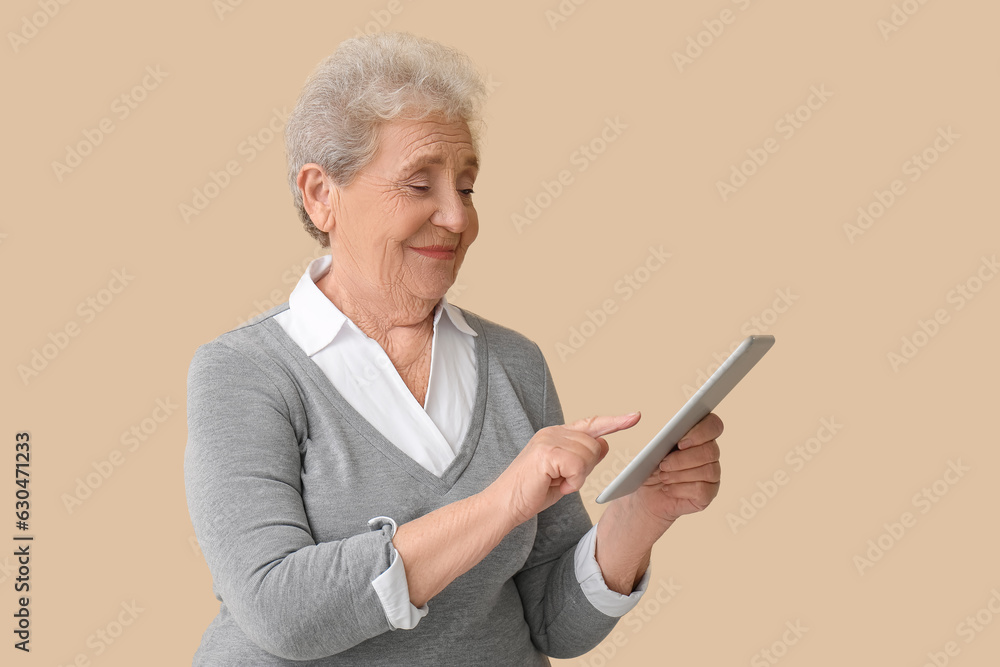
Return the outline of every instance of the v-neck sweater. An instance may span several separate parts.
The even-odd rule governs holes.
[[[590,604],[575,575],[574,554],[576,543],[593,525],[578,493],[571,494],[515,528],[480,562],[428,602],[429,614],[413,629],[392,631],[371,582],[392,563],[391,525],[367,523],[372,516],[392,516],[400,525],[488,487],[541,427],[563,423],[562,409],[544,356],[536,344],[518,332],[462,309],[467,322],[476,332],[477,383],[472,419],[456,457],[441,476],[434,475],[393,445],[349,404],[316,365],[273,318],[288,307],[287,301],[196,348],[188,373],[188,437],[184,466],[188,505],[198,541],[209,567],[220,610],[202,637],[193,665],[436,665],[549,665],[548,657],[573,658],[595,647],[618,621]]]

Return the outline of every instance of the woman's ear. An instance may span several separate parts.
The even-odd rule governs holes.
[[[302,195],[304,207],[313,223],[318,229],[328,234],[332,231],[335,221],[334,211],[337,197],[339,193],[337,187],[321,166],[315,163],[307,163],[300,169],[296,183]]]

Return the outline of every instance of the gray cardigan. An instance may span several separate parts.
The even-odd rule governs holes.
[[[593,608],[575,578],[574,545],[593,526],[578,493],[570,494],[541,514],[515,528],[487,557],[428,602],[429,612],[413,630],[391,630],[371,582],[390,566],[391,525],[368,527],[371,517],[389,516],[399,525],[486,488],[503,471],[539,428],[564,422],[561,407],[545,358],[537,345],[523,335],[462,309],[476,332],[477,384],[472,420],[457,457],[440,479],[395,448],[339,394],[321,370],[272,318],[289,307],[287,301],[198,347],[190,364],[187,395],[188,439],[184,461],[187,501],[195,532],[211,573],[220,611],[205,632],[193,664],[215,667],[273,665],[340,665],[529,666],[550,664],[545,655],[568,659],[586,653],[608,635],[618,620]]]

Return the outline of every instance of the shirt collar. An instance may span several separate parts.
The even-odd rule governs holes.
[[[325,255],[312,260],[289,296],[289,307],[292,317],[292,322],[289,333],[295,341],[310,357],[330,344],[345,325],[364,335],[356,325],[340,311],[328,297],[316,286],[316,281],[326,273],[332,264],[332,255]],[[458,331],[471,336],[477,336],[476,331],[470,327],[460,309],[448,303],[443,295],[435,306],[434,317],[435,336],[442,313],[447,313],[446,322],[450,322]]]

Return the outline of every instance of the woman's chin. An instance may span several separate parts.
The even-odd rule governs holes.
[[[446,294],[456,282],[456,277],[450,266],[446,269],[436,271],[413,272],[409,287],[409,291],[416,296],[426,299],[437,299]]]
[[[451,287],[451,283],[442,283],[442,285],[433,288],[429,287],[420,293],[421,298],[437,301],[446,294]]]

